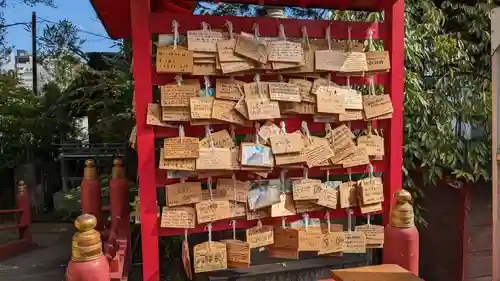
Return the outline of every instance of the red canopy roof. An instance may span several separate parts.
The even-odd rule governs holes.
[[[109,36],[115,39],[126,38],[131,35],[131,21],[129,0],[90,0],[105,28]],[[381,11],[383,5],[391,0],[384,1],[350,0],[225,0],[220,2],[233,3],[238,3],[262,5],[293,6],[315,8],[326,8],[333,9],[354,10]],[[178,0],[151,0],[151,12],[166,12],[177,13],[182,10],[188,12],[194,9],[196,1]]]

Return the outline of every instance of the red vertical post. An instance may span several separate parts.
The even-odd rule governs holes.
[[[385,135],[386,141],[386,151],[391,151],[386,160],[387,163],[384,175],[384,198],[389,199],[384,201],[384,206],[383,225],[387,225],[390,220],[390,209],[394,202],[393,194],[398,190],[402,188],[403,146],[403,109],[404,75],[404,0],[386,0],[385,19],[384,24],[388,30],[387,36],[384,40],[385,49],[390,52],[391,62],[391,71],[389,75],[388,83],[384,87],[385,93],[390,95],[394,109],[392,119],[390,119],[388,129]]]
[[[97,224],[96,229],[101,232],[104,228],[104,221],[101,214],[101,209],[102,205],[101,198],[101,189],[98,178],[97,169],[94,164],[93,160],[85,160],[84,176],[81,185],[81,196],[82,212],[95,216],[97,220]]]
[[[115,159],[113,162],[112,175],[109,183],[110,201],[111,209],[111,223],[114,228],[114,224],[121,223],[117,227],[118,235],[124,234],[125,226],[124,222],[127,214],[126,209],[128,205],[128,182],[125,176],[122,159]]]
[[[131,8],[132,41],[133,53],[133,68],[135,83],[136,133],[137,137],[139,189],[139,193],[141,205],[140,211],[143,260],[143,281],[160,281],[159,268],[159,261],[157,214],[156,200],[155,163],[154,132],[152,128],[146,124],[147,108],[148,103],[152,103],[152,43],[149,23],[150,7],[150,0],[130,0]]]
[[[24,226],[19,228],[19,235],[20,240],[23,240],[31,242],[32,241],[31,228],[31,222],[30,207],[31,209],[29,193],[24,181],[20,181],[17,188],[16,197],[16,201],[18,208],[23,211],[17,215],[17,223]]]

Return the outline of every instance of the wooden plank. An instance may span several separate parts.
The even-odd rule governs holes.
[[[487,250],[491,251],[492,247],[492,225],[484,225],[482,226],[474,226],[469,229],[469,252],[483,251]]]
[[[480,277],[492,274],[492,251],[486,250],[488,251],[482,251],[471,253],[469,257],[469,272],[468,277],[473,278]]]
[[[362,267],[352,269],[348,269],[332,270],[332,275],[335,280],[340,281],[424,281],[421,279],[399,266],[392,264],[384,264],[381,265]]]

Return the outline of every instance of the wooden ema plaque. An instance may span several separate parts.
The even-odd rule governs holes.
[[[267,98],[249,98],[247,97],[245,101],[247,107],[248,117],[249,120],[261,120],[276,119],[281,117],[280,109],[278,101],[272,101]]]
[[[188,107],[190,104],[188,99],[199,96],[200,89],[199,85],[191,84],[185,84],[179,85],[175,84],[170,85],[165,85],[160,87],[161,93],[161,107]]]
[[[360,136],[359,136],[357,140],[358,147],[363,148],[368,155],[371,156],[384,156],[385,153],[384,148],[384,138],[380,136],[371,134]]]
[[[363,98],[363,107],[365,116],[367,119],[371,119],[377,117],[393,113],[393,108],[391,100],[389,95],[364,95]]]
[[[194,208],[190,207],[177,207],[173,208],[163,207],[161,219],[161,227],[178,228],[195,228],[196,222],[196,214]]]
[[[343,253],[353,253],[357,254],[362,253],[366,253],[366,237],[364,232],[358,231],[354,231],[352,232],[344,232],[344,246]]]
[[[235,145],[231,136],[230,135],[227,130],[223,130],[212,133],[211,138],[212,141],[215,148],[233,148]],[[201,148],[209,148],[210,146],[210,137],[206,137],[201,140],[199,144]]]
[[[299,259],[299,234],[297,229],[276,227],[274,231],[274,239],[275,241],[273,245],[268,246],[268,256],[272,258]]]
[[[322,192],[324,188],[324,184],[320,180],[310,179],[303,179],[293,183],[293,198],[295,201],[300,200],[317,200]]]
[[[299,102],[301,101],[301,97],[300,93],[299,88],[297,85],[289,83],[281,82],[270,82],[268,85],[270,98],[271,100],[282,101],[295,102]]]
[[[371,162],[368,155],[364,149],[359,147],[356,147],[356,151],[345,158],[341,161],[342,165],[344,168],[348,168],[358,166],[367,165]]]
[[[168,138],[164,140],[164,152],[163,157],[166,159],[186,159],[197,158],[199,155],[199,139],[194,137],[176,137],[174,138]]]
[[[315,103],[316,103],[316,97],[312,94],[311,93],[313,82],[305,79],[290,78],[292,79],[289,79],[289,83],[296,85],[298,87],[300,96],[300,100],[304,102]]]
[[[193,275],[192,271],[193,271],[191,263],[190,255],[189,250],[189,245],[187,240],[183,240],[182,242],[181,257],[183,265],[183,267],[187,276],[190,280],[193,280]]]
[[[344,91],[332,86],[320,86],[316,92],[317,102],[317,109],[318,113],[339,114],[345,114],[345,98]]]
[[[334,156],[329,159],[333,164],[341,164],[343,159],[356,152],[357,148],[353,140],[354,136],[350,130],[346,125],[342,125],[330,131],[332,132],[326,136],[329,142],[332,146],[334,152]]]
[[[258,132],[259,133],[257,133],[259,137],[261,137],[264,142],[268,142],[270,137],[273,135],[278,135],[281,133],[281,129],[276,125],[270,121],[266,121],[263,126],[262,125]]]
[[[355,231],[358,232],[364,232],[366,237],[366,248],[383,248],[384,240],[384,227],[379,225],[368,225],[367,224],[363,225],[355,226]]]
[[[245,203],[230,201],[230,206],[231,214],[232,218],[245,217],[247,212],[247,208]]]
[[[216,45],[218,41],[223,39],[222,32],[208,29],[204,30],[188,30],[187,33],[188,50],[192,51],[203,52],[217,52],[217,45]]]
[[[193,72],[193,52],[189,51],[184,47],[180,46],[175,47],[173,46],[158,46],[157,50],[156,61],[156,69],[158,73],[167,73],[188,74]]]
[[[226,243],[227,253],[227,266],[230,268],[249,268],[251,261],[251,250],[250,246],[247,242],[236,240],[230,239],[232,240],[222,240],[221,242]]]
[[[221,200],[217,199],[215,200],[205,200],[201,202],[195,204],[196,211],[198,223],[204,223],[231,218],[232,217],[231,210],[231,203],[227,200]]]
[[[306,146],[302,153],[304,154],[307,166],[310,168],[315,166],[333,157],[334,156],[334,152],[331,148],[329,143],[327,139],[317,137],[313,137],[313,143]]]
[[[357,183],[353,181],[348,181],[350,182],[344,182],[340,185],[339,189],[340,201],[340,207],[342,208],[346,208],[358,206],[357,197]]]
[[[210,119],[212,116],[212,111],[214,99],[213,97],[206,96],[208,97],[195,97],[190,98],[190,107],[191,119]]]
[[[383,191],[383,185],[381,177],[373,177],[371,178],[369,177],[362,180],[358,181],[358,185],[360,190],[360,198],[363,205],[373,204],[376,203],[383,202],[384,198]]]
[[[171,106],[167,107],[162,107],[162,121],[167,122],[172,122],[170,121],[179,122],[189,121],[190,119],[190,111],[188,106],[184,107],[174,107]]]
[[[159,169],[169,170],[184,171],[195,171],[196,169],[195,170],[196,159],[172,159],[166,160],[162,157],[160,157],[159,165]],[[163,155],[163,148],[162,147],[159,154]]]
[[[339,191],[338,188],[328,187],[334,183],[335,182],[325,182],[324,184],[325,186],[320,193],[318,197],[318,201],[314,203],[318,205],[326,207],[332,209],[336,209],[338,205],[338,200],[339,194],[338,196]]]
[[[238,101],[242,96],[242,85],[246,83],[233,79],[216,79],[216,98],[221,99],[227,100]]]
[[[196,170],[232,170],[231,151],[229,148],[199,148],[199,156],[196,160]]]
[[[232,178],[219,178],[217,182],[217,190],[219,190],[226,200],[232,200],[237,202],[246,203],[247,201],[248,193],[250,186],[248,182],[236,180],[235,179],[234,183]]]
[[[296,153],[300,153],[304,147],[304,142],[301,133],[292,133],[290,134],[276,134],[270,136],[270,142],[273,154],[283,154]]]
[[[201,183],[197,182],[186,182],[184,183],[177,183],[166,186],[166,197],[167,195],[166,201],[168,206],[171,207],[196,203],[201,201],[202,199]]]
[[[370,51],[365,53],[367,64],[368,69],[367,72],[370,73],[381,73],[386,72],[390,70],[390,65],[389,52],[387,51]]]
[[[267,63],[268,58],[267,53],[267,48],[264,42],[257,39],[252,38],[248,36],[242,35],[238,37],[235,47],[234,52],[239,55],[263,64]]]
[[[193,250],[194,262],[194,269],[195,273],[214,271],[223,269],[227,269],[227,249],[225,243],[217,242],[206,242],[199,244],[195,245]]]
[[[343,251],[345,246],[344,243],[344,233],[342,232],[323,232],[322,235],[320,250],[318,251],[318,255],[323,255],[335,253],[339,253]]]
[[[272,205],[271,208],[270,213],[271,211],[271,217],[280,217],[296,215],[297,213],[296,209],[295,208],[295,204],[293,199],[293,195],[290,193],[283,193],[281,194],[280,195],[280,202]]]
[[[221,40],[217,41],[217,50],[218,58],[219,62],[223,63],[224,62],[239,62],[246,61],[246,59],[245,58],[234,53],[236,43],[236,39],[229,39],[227,40]]]
[[[250,246],[250,248],[258,248],[273,244],[274,242],[274,230],[272,226],[268,226],[264,225],[265,226],[258,226],[250,228],[246,230],[246,238],[247,242]]]

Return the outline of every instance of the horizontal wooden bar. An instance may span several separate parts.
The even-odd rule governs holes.
[[[164,228],[158,227],[158,235],[163,236],[184,235],[185,230],[177,228]],[[236,218],[236,228],[241,228],[245,229],[253,227],[257,225],[258,220],[246,220],[246,218]],[[212,231],[219,231],[233,228],[230,224],[231,220],[220,220],[212,223]],[[277,217],[275,218],[267,218],[261,219],[262,225],[281,225],[282,221],[282,217]],[[336,209],[330,211],[330,218],[342,218],[347,217],[347,213],[346,209]],[[206,227],[207,224],[199,224],[194,228],[188,229],[188,234],[196,233],[207,232]],[[326,211],[314,211],[312,212],[308,212],[310,218],[314,218],[325,219]],[[288,223],[302,219],[302,214],[284,217]],[[358,207],[350,209],[354,212],[352,215],[358,217],[367,215],[361,213]],[[378,211],[370,214],[379,214],[384,211]],[[160,218],[156,224],[160,225]]]
[[[175,81],[175,75],[167,74],[161,74],[156,72],[153,66],[152,75],[152,84],[155,86],[160,86],[165,85],[171,83]],[[388,81],[388,77],[387,73],[381,73],[373,76],[375,85],[386,85]],[[350,77],[350,85],[368,85],[370,82],[368,77]],[[261,81],[278,81],[278,73],[261,73]],[[339,85],[347,85],[347,76],[338,76],[332,73],[332,81]],[[243,81],[248,83],[253,81],[254,78],[250,75],[243,76],[235,76],[235,79]],[[199,79],[201,85],[204,85],[204,76],[194,76],[186,75],[182,77],[185,79]],[[210,76],[210,81],[212,85],[216,85],[215,84],[216,79],[223,78],[227,78],[230,76]],[[283,74],[286,77],[291,75]],[[296,74],[292,77],[298,77]]]
[[[9,209],[7,210],[0,210],[0,214],[18,213],[25,211],[22,209]]]
[[[328,26],[331,26],[331,39],[348,39],[348,30],[351,29],[351,39],[356,40],[369,39],[370,29],[373,33],[373,40],[383,40],[387,38],[386,24],[382,22],[341,21],[321,20],[293,19],[287,19],[227,16],[186,15],[163,12],[153,13],[150,16],[150,27],[152,33],[167,34],[172,34],[172,20],[178,21],[179,27],[179,33],[185,33],[189,30],[196,30],[201,29],[201,23],[206,22],[213,29],[225,29],[226,20],[233,23],[233,31],[238,33],[241,32],[253,33],[254,25],[258,23],[260,36],[265,37],[278,37],[279,33],[279,25],[283,24],[285,28],[285,32],[288,37],[302,37],[301,28],[306,27],[309,38],[325,38],[325,32]]]
[[[168,170],[156,169],[156,184],[158,188],[164,188],[165,185],[179,182],[179,179],[167,178]],[[359,166],[348,169],[344,168],[330,169],[330,175],[345,175],[349,173],[353,174],[368,173],[369,171],[368,166]],[[236,177],[239,180],[256,180],[255,175],[250,171],[246,170],[244,171],[235,171]],[[326,171],[320,167],[314,167],[309,169],[308,173],[309,177],[326,177]],[[374,172],[379,173],[384,172],[385,166],[384,160],[380,160],[376,161],[370,161],[374,169]],[[286,177],[299,177],[303,176],[303,169],[298,168],[294,169],[289,168],[285,168],[287,171]],[[269,174],[267,178],[272,179],[280,178],[280,169],[276,168]],[[195,181],[206,182],[206,179],[191,178],[186,181]],[[229,176],[225,175],[225,176],[213,176],[213,182],[216,182],[217,177],[226,178]]]
[[[308,122],[309,131],[313,134],[325,132],[325,123],[313,123],[313,117],[308,115],[303,115],[303,117],[293,117],[283,118],[286,122],[286,127],[288,132],[293,132],[301,129],[301,122],[304,121]],[[185,136],[205,136],[205,126],[190,126],[188,122],[178,122],[175,124],[184,124]],[[178,136],[178,128],[174,128],[155,126],[155,138],[162,138]],[[367,126],[367,122],[362,120],[349,122],[352,130],[356,130],[365,129]],[[256,134],[255,129],[252,127],[236,127],[235,134]],[[225,129],[229,130],[229,124],[221,124],[217,125],[211,125],[213,132]],[[383,130],[388,126],[389,118],[384,120],[378,120],[376,127]],[[273,122],[279,126],[279,124],[281,119],[277,119]],[[332,124],[332,128],[335,128],[336,124]]]
[[[383,7],[384,1],[377,1],[355,0],[335,0],[337,1],[327,0],[224,0],[219,2],[228,3],[250,4],[257,5],[271,5],[292,7],[309,8],[337,9],[340,10],[352,10],[375,11],[382,11]]]
[[[30,240],[28,239],[22,239],[20,240],[14,241],[9,243],[0,245],[0,260],[3,260],[10,257],[16,253],[23,251],[36,246],[37,245]]]
[[[0,226],[0,231],[2,231],[14,229],[24,228],[28,227],[28,224],[16,224],[14,225],[8,225]]]

